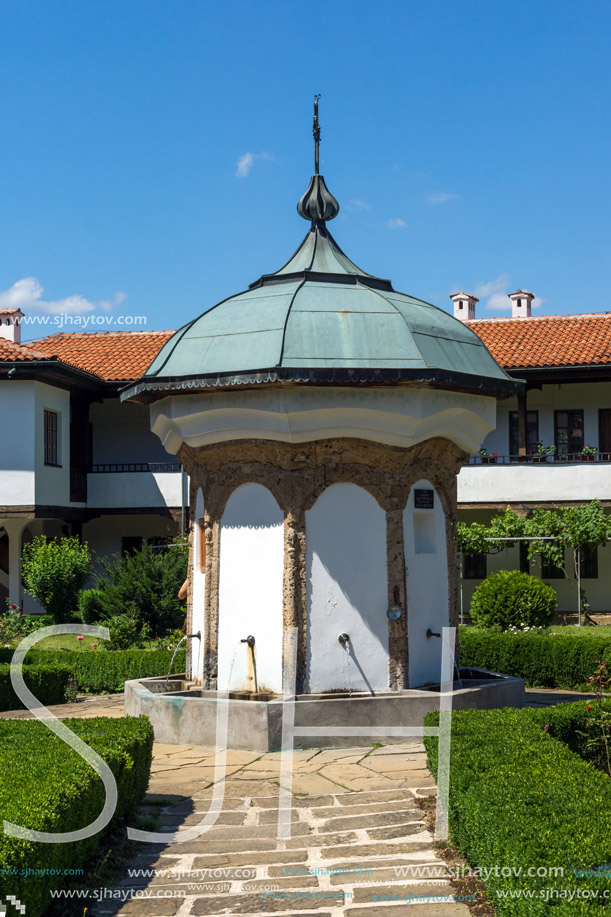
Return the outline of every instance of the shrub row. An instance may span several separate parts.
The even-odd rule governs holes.
[[[596,669],[596,660],[611,660],[611,641],[609,636],[591,636],[585,639],[559,635],[555,636],[527,633],[507,634],[482,630],[472,627],[462,627],[459,632],[461,665],[478,667],[523,678],[528,687],[574,688],[583,686],[585,681]]]
[[[0,721],[0,728],[0,819],[35,830],[50,832],[66,832],[82,828],[94,821],[102,810],[105,798],[104,784],[92,768],[69,746],[38,721]],[[39,917],[49,905],[51,890],[63,887],[70,878],[60,873],[78,870],[100,845],[100,835],[69,843],[39,843],[2,834],[0,838],[0,896],[4,901],[7,895],[15,895],[26,907],[27,917]],[[149,779],[153,738],[152,726],[146,717],[118,719],[103,718],[64,720],[66,724],[104,759],[111,769],[117,782],[118,802],[113,824],[132,812],[146,791]]]
[[[537,711],[536,715],[541,726],[549,731],[549,734],[563,742],[574,752],[598,768],[606,771],[607,761],[604,738],[600,724],[600,710],[597,700],[589,700],[568,704],[564,703]],[[611,717],[611,699],[601,701],[603,718]],[[588,703],[591,707],[591,713],[588,709]]]
[[[38,700],[45,705],[60,704],[65,702],[65,691],[72,673],[71,666],[64,664],[55,664],[51,665],[35,664],[23,666],[23,674],[26,685]],[[0,667],[0,711],[23,708],[24,706],[18,698],[13,689],[10,676],[10,665],[4,662]]]
[[[499,917],[532,917],[599,914],[601,905],[609,903],[602,895],[610,886],[608,873],[583,876],[584,872],[611,862],[611,836],[608,830],[608,814],[611,809],[611,781],[551,734],[545,731],[543,721],[554,721],[554,710],[517,710],[506,708],[501,710],[456,712],[452,718],[449,821],[452,840],[473,868],[493,870],[486,880],[488,893]],[[529,867],[564,867],[564,875],[527,876]],[[430,767],[437,774],[437,738],[425,737]],[[574,730],[558,716],[558,735]],[[425,717],[427,727],[438,724],[438,712]],[[521,875],[500,874],[508,869],[523,867]],[[519,891],[532,893],[533,897],[510,895]],[[590,892],[598,892],[598,900],[586,897]],[[575,895],[569,902],[566,892]]]
[[[163,650],[89,651],[45,650],[32,649],[26,658],[26,662],[48,665],[55,664],[68,665],[77,682],[79,690],[91,693],[105,693],[122,691],[126,680],[168,674],[173,651]],[[177,653],[172,672],[181,672],[185,670],[186,662],[186,652],[182,649]],[[9,662],[12,655],[12,650],[1,650],[0,655],[0,662]]]

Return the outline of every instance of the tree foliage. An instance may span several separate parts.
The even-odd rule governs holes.
[[[83,602],[81,608],[89,619],[96,617],[99,622],[120,617],[125,624],[125,615],[137,622],[139,635],[146,624],[153,636],[163,635],[166,631],[181,627],[184,621],[185,609],[177,594],[187,575],[188,553],[184,544],[177,539],[175,547],[154,550],[149,544],[143,543],[141,549],[102,561],[102,575],[97,579],[95,595],[91,596],[91,601]]]
[[[76,536],[55,539],[40,535],[24,546],[22,553],[22,574],[27,591],[38,601],[53,618],[55,623],[63,623],[72,619],[77,608],[79,595],[92,571],[92,560],[87,544],[82,544]]]
[[[508,547],[513,547],[516,543],[515,539],[525,535],[525,520],[512,510],[508,506],[504,513],[493,517],[489,525],[478,523],[467,524],[462,522],[457,523],[457,546],[459,551],[469,555],[482,553],[489,554],[498,553]]]
[[[553,508],[535,507],[527,518],[523,518],[508,507],[503,514],[493,517],[488,526],[478,523],[467,524],[459,522],[457,526],[457,548],[465,554],[497,553],[507,547],[514,547],[519,536],[532,539],[526,542],[529,559],[540,557],[542,561],[562,569],[567,579],[577,578],[578,552],[581,547],[593,549],[605,545],[611,537],[611,516],[607,514],[599,501],[595,500],[587,504]],[[569,570],[565,561],[567,550],[570,554],[572,562]],[[500,537],[502,541],[486,540]]]

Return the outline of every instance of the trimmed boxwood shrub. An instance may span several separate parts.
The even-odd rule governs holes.
[[[582,874],[611,862],[611,835],[607,827],[611,805],[611,781],[549,732],[543,726],[552,722],[560,735],[568,728],[558,708],[543,710],[500,710],[455,712],[452,717],[449,821],[452,840],[473,868],[487,868],[493,870],[486,881],[489,896],[499,917],[532,917],[600,914],[604,891],[610,887],[609,874]],[[564,875],[539,877],[526,875],[529,867],[564,867]],[[437,775],[437,738],[424,737],[431,770]],[[572,901],[559,897],[545,901],[546,889],[576,893]],[[523,867],[520,876],[495,874],[495,867]],[[425,726],[438,725],[439,713],[426,716]],[[511,891],[532,892],[533,897],[510,897]],[[589,890],[598,893],[598,901],[581,896]]]
[[[607,761],[601,729],[596,720],[588,711],[588,702],[594,711],[598,711],[598,701],[590,701],[580,701],[569,704],[561,704],[548,708],[537,710],[539,721],[549,733],[563,742],[573,751],[598,768],[606,772]],[[611,714],[611,699],[602,701],[603,716]]]
[[[26,685],[38,700],[45,705],[61,704],[65,702],[65,693],[72,671],[69,665],[56,663],[52,665],[33,664],[35,665],[23,665],[23,674]],[[23,708],[24,706],[18,698],[13,689],[10,676],[10,665],[3,662],[0,666],[0,711]]]
[[[473,622],[480,627],[500,626],[504,631],[511,626],[542,626],[547,624],[553,615],[557,605],[557,597],[553,588],[532,575],[514,570],[502,570],[488,576],[477,588],[473,595],[470,611]]]
[[[512,633],[508,634],[491,632],[473,627],[462,627],[459,631],[460,648],[459,655],[461,665],[487,669],[523,678],[528,687],[545,687],[569,689],[583,687],[586,679],[594,672],[597,660],[611,659],[611,638],[607,636],[591,636],[579,638],[573,636]]]
[[[26,662],[49,665],[68,665],[76,680],[79,690],[91,693],[109,693],[122,691],[126,680],[168,674],[173,651],[163,650],[90,651],[44,650],[31,649],[26,658]],[[175,673],[185,671],[186,661],[186,652],[181,648],[176,657],[173,669]],[[12,656],[13,650],[0,650],[0,662],[9,662]]]
[[[0,721],[0,818],[31,829],[50,832],[65,832],[81,828],[92,822],[102,810],[105,794],[103,783],[92,768],[73,750],[38,721]],[[64,886],[70,878],[60,873],[80,868],[99,846],[100,834],[78,842],[54,844],[38,843],[2,834],[0,838],[0,897],[5,900],[7,895],[15,895],[25,904],[27,917],[39,917],[50,904],[50,891]],[[146,717],[114,719],[101,717],[89,719],[71,719],[63,721],[105,760],[114,774],[118,789],[118,803],[114,818],[115,824],[132,812],[147,790],[152,754],[153,730]],[[31,873],[27,870],[40,870],[42,874]]]

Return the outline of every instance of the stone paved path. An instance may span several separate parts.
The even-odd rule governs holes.
[[[527,688],[525,691],[525,707],[541,708],[556,705],[562,703],[573,703],[582,700],[592,700],[596,695],[579,691],[575,691],[560,689],[537,689]]]
[[[212,917],[235,914],[265,917],[339,917],[469,917],[467,905],[454,899],[445,864],[436,855],[431,834],[426,830],[414,798],[436,793],[422,744],[405,744],[366,749],[354,748],[295,751],[290,840],[277,840],[280,755],[228,751],[223,808],[214,826],[199,839],[175,845],[137,844],[135,856],[117,888],[105,890],[105,898],[88,909],[88,917]],[[214,749],[156,744],[149,791],[140,809],[140,828],[153,831],[170,831],[199,823],[207,812],[213,792]],[[59,717],[123,716],[123,694],[79,698],[77,702],[50,708]],[[580,692],[528,689],[525,705],[537,707],[587,698]],[[29,710],[0,713],[1,718],[30,718]]]
[[[290,839],[277,840],[280,754],[228,751],[223,808],[215,825],[201,838],[175,845],[139,844],[128,874],[111,893],[127,897],[123,903],[109,897],[91,907],[92,917],[181,917],[207,915],[299,915],[303,917],[387,917],[469,917],[467,905],[455,901],[445,865],[437,856],[414,798],[436,792],[422,744],[295,751]],[[199,823],[209,808],[214,776],[214,749],[156,744],[149,792],[141,808],[141,827],[147,830],[172,830]],[[138,877],[132,870],[145,870]]]
[[[103,716],[108,717],[124,717],[124,694],[119,694],[90,696],[86,695],[80,695],[75,703],[51,706],[47,708],[59,718],[74,718]],[[34,717],[26,708],[21,710],[5,711],[0,713],[0,719],[28,719]]]

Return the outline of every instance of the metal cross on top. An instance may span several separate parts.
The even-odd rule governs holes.
[[[319,175],[319,158],[320,128],[318,114],[318,104],[321,94],[315,94],[314,99],[313,135],[315,143],[315,174]]]

